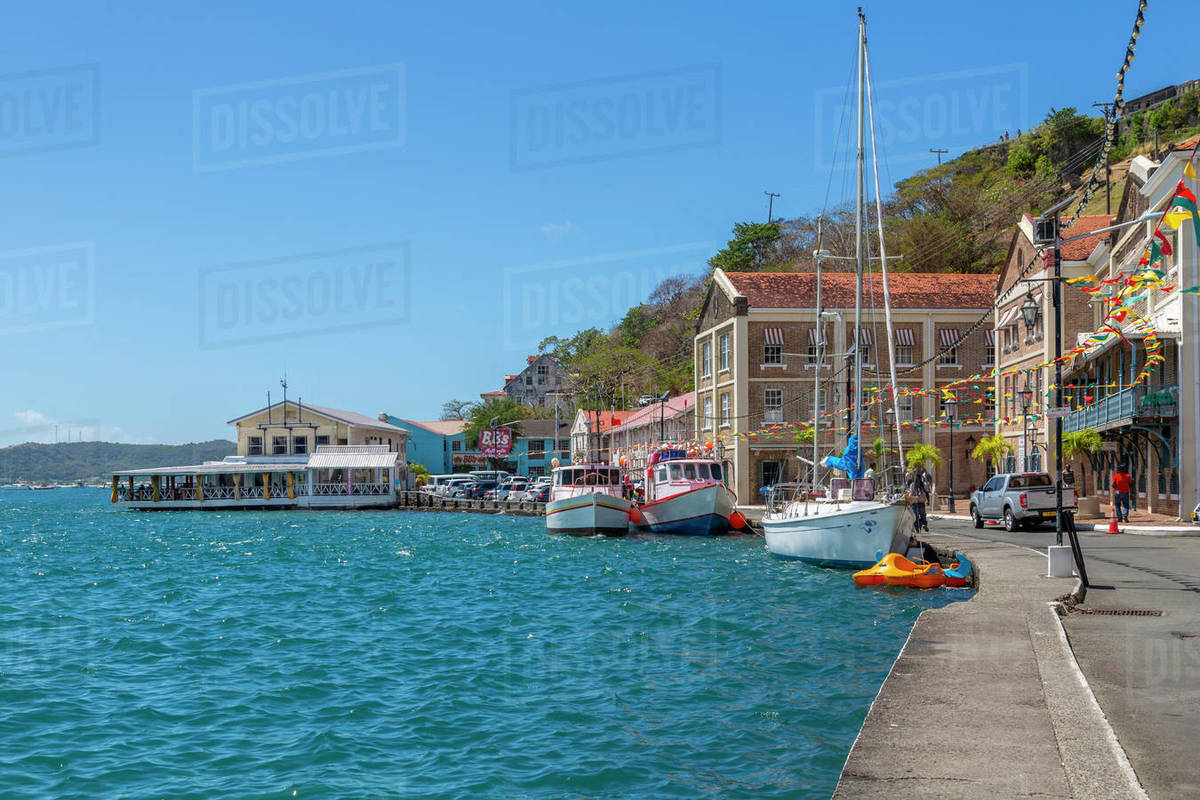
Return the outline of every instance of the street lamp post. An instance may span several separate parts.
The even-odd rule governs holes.
[[[956,513],[954,490],[954,462],[955,454],[953,438],[957,403],[956,395],[950,394],[943,398],[943,404],[949,425],[949,446],[950,454],[948,478],[948,492],[947,511],[951,514]]]
[[[1025,388],[1019,392],[1020,399],[1023,411],[1023,457],[1024,461],[1023,470],[1028,471],[1030,460],[1029,456],[1030,452],[1029,443],[1029,418],[1033,392],[1026,379]]]

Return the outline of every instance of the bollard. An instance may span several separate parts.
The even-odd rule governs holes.
[[[1049,546],[1048,551],[1048,577],[1072,577],[1074,573],[1074,568],[1072,549],[1067,545]]]

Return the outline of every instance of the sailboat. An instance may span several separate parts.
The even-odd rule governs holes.
[[[762,522],[767,550],[776,556],[831,566],[861,567],[874,565],[883,554],[903,547],[905,517],[903,504],[877,500],[875,480],[864,476],[860,443],[863,423],[862,360],[854,355],[852,422],[843,455],[824,459],[824,466],[843,471],[845,478],[833,478],[823,491],[815,491],[818,471],[817,430],[818,417],[814,406],[814,458],[812,463],[813,487],[794,483],[774,485]],[[857,82],[858,86],[858,125],[856,223],[856,280],[854,342],[861,342],[864,269],[867,258],[864,227],[865,213],[865,150],[864,105],[870,104],[870,84],[866,48],[865,17],[859,9]],[[893,403],[896,395],[895,355],[889,304],[884,304],[887,321]],[[887,298],[886,253],[880,228],[883,293]],[[818,275],[817,316],[820,327],[820,258],[817,254]],[[878,196],[878,166],[875,173],[877,215],[882,216]],[[870,133],[874,144],[873,107]],[[897,440],[899,444],[899,417],[897,413]]]

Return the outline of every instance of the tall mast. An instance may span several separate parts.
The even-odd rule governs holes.
[[[880,249],[882,286],[884,298],[885,319],[888,341],[888,348],[893,417],[895,427],[897,456],[902,471],[904,467],[904,459],[902,439],[902,424],[898,408],[898,383],[896,367],[894,334],[888,282],[888,266],[882,212],[873,110],[873,104],[869,68],[869,61],[864,43],[863,57],[870,125],[876,210]]]
[[[851,415],[853,420],[852,429],[859,444],[859,462],[856,466],[856,471],[861,469],[862,443],[861,439],[862,381],[861,336],[862,299],[864,267],[864,196],[865,192],[864,75],[866,35],[865,30],[865,17],[860,6],[858,10],[859,25],[857,88],[858,94],[856,179],[856,270],[854,331],[853,335],[854,381]]]
[[[815,340],[816,353],[817,357],[813,372],[814,382],[812,487],[815,491],[818,478],[819,454],[819,445],[818,441],[821,381],[821,370],[824,358],[824,329],[822,317],[822,266],[823,244],[822,238],[823,214],[818,216],[818,230],[817,243],[814,259],[816,263]]]

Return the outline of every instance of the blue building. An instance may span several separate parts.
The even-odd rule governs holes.
[[[465,444],[463,432],[466,423],[460,420],[442,421],[419,421],[400,418],[388,415],[388,421],[411,431],[407,444],[408,463],[419,463],[426,467],[431,474],[446,474],[486,468],[486,461],[478,450],[468,450]]]

